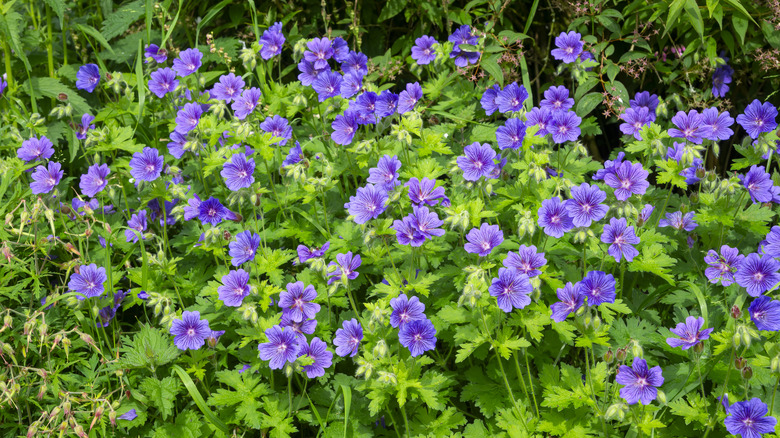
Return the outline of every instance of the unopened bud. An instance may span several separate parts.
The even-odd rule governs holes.
[[[734,348],[738,348],[739,347],[741,343],[741,339],[742,339],[739,333],[735,333],[733,336],[732,340]]]
[[[614,354],[610,348],[604,355],[603,358],[604,362],[608,363],[606,364],[611,364],[614,360]]]
[[[232,236],[230,232],[226,230],[226,231],[223,232],[223,239],[227,241],[231,240]]]
[[[702,342],[698,342],[700,343],[695,344],[693,348],[695,353],[697,354],[701,354],[703,352],[704,348],[704,344]]]
[[[58,99],[59,100],[64,102],[68,100],[68,95],[65,93],[59,93],[57,97]]]
[[[116,427],[117,425],[116,419],[117,417],[116,411],[114,411],[112,410],[109,414],[109,420],[112,426],[112,427]]]
[[[770,364],[770,368],[771,372],[776,374],[780,372],[780,356],[776,356],[771,360]]]
[[[735,305],[731,308],[731,312],[730,313],[732,318],[735,319],[740,319],[742,314],[741,311],[741,309],[736,305]]]
[[[384,357],[387,353],[388,352],[388,348],[387,344],[384,339],[380,339],[376,344],[373,350],[373,355],[378,358]]]
[[[734,362],[734,365],[736,369],[740,370],[744,369],[747,364],[747,361],[742,357],[737,357]]]
[[[73,429],[74,432],[78,437],[83,438],[88,438],[88,436],[85,432],[83,427],[82,426],[77,424]]]
[[[626,358],[627,356],[627,352],[626,348],[619,348],[616,352],[616,358],[619,362],[623,362]]]
[[[656,399],[660,404],[665,405],[667,402],[667,398],[665,392],[661,390],[658,390],[657,393],[657,399]]]
[[[33,424],[29,426],[27,433],[27,438],[31,438],[35,436],[36,435],[38,430],[36,424]]]
[[[745,366],[742,370],[742,377],[746,380],[750,380],[753,376],[753,372],[751,367],[749,366]]]
[[[631,346],[632,354],[635,357],[640,357],[640,359],[643,355],[643,350],[639,343],[635,340],[632,347]]]

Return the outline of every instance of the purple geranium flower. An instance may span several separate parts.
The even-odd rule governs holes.
[[[197,210],[198,216],[202,223],[208,223],[214,226],[218,225],[223,220],[236,220],[237,216],[234,212],[223,206],[217,198],[212,197],[207,200],[200,203]]]
[[[604,163],[604,168],[599,170],[593,175],[592,180],[604,180],[607,175],[615,173],[617,167],[621,165],[625,156],[625,153],[621,151],[616,156],[615,160],[606,160]]]
[[[348,44],[342,37],[337,37],[332,40],[331,45],[334,52],[333,54],[333,58],[336,62],[341,63],[346,61],[350,52]]]
[[[350,196],[350,202],[344,204],[344,208],[348,209],[350,215],[354,216],[354,221],[358,224],[363,224],[372,219],[376,218],[385,211],[388,198],[387,192],[380,187],[368,184],[364,187],[357,188],[356,196]]]
[[[459,167],[464,173],[464,178],[468,181],[477,181],[482,177],[488,177],[492,173],[496,166],[494,160],[496,153],[489,144],[482,144],[476,142],[464,147],[464,156],[457,157],[457,163]]]
[[[191,48],[181,52],[178,58],[174,59],[173,64],[173,68],[180,77],[185,77],[197,71],[201,67],[203,54],[196,48]]]
[[[29,184],[33,194],[41,194],[51,192],[59,183],[64,173],[61,169],[60,163],[54,162],[49,162],[46,167],[39,165],[31,175],[33,182]]]
[[[639,357],[635,357],[631,368],[625,365],[621,365],[616,376],[616,383],[626,386],[620,389],[620,396],[629,404],[635,404],[640,401],[645,406],[657,398],[657,388],[664,384],[664,379],[660,365],[649,369],[645,360]]]
[[[637,226],[641,227],[644,223],[648,222],[655,208],[655,207],[650,204],[646,204],[639,213],[637,222]]]
[[[230,161],[226,161],[220,174],[224,179],[227,187],[232,191],[236,191],[242,188],[250,187],[255,181],[253,174],[255,169],[255,161],[251,158],[247,158],[245,154],[240,153],[232,156]]]
[[[734,125],[734,119],[730,115],[728,111],[722,113],[718,113],[718,109],[713,107],[703,110],[702,115],[702,136],[707,139],[715,141],[720,140],[728,140],[734,133],[730,126]]]
[[[159,155],[158,149],[148,147],[144,147],[142,152],[136,152],[133,156],[129,163],[131,168],[130,173],[137,180],[150,182],[156,180],[160,175],[163,169],[164,161],[163,157]]]
[[[433,206],[438,205],[441,201],[443,206],[447,207],[450,203],[449,199],[445,196],[444,187],[435,187],[436,183],[436,180],[425,178],[421,181],[416,178],[412,178],[405,184],[408,188],[408,195],[412,203],[419,205],[426,204],[424,205]]]
[[[149,90],[159,98],[163,98],[168,93],[173,91],[178,87],[179,83],[177,79],[176,72],[170,68],[162,68],[151,73],[148,85]]]
[[[530,283],[528,275],[511,268],[499,268],[498,274],[498,278],[493,278],[489,291],[490,295],[497,298],[498,307],[505,312],[509,313],[515,308],[521,309],[531,303],[531,299],[529,295],[533,292],[533,288]]]
[[[308,61],[304,60],[299,61],[298,68],[301,73],[297,76],[302,85],[306,86],[310,86],[319,75],[324,72],[330,70],[330,67],[326,63],[326,67],[322,69],[316,69],[313,63]]]
[[[27,163],[50,158],[53,155],[54,151],[52,142],[43,135],[40,139],[33,137],[27,140],[23,141],[21,146],[17,151],[17,157],[24,161]]]
[[[748,401],[737,402],[732,405],[726,410],[728,415],[724,420],[724,424],[730,434],[739,435],[743,438],[760,438],[764,434],[772,434],[775,430],[777,422],[776,418],[769,415],[768,409],[767,405],[758,398],[753,398]]]
[[[401,184],[398,180],[399,174],[398,174],[402,164],[399,159],[395,156],[384,155],[378,162],[376,168],[369,169],[369,177],[366,182],[374,184],[386,191],[392,190],[396,186]]]
[[[352,141],[356,132],[359,127],[357,119],[357,113],[348,109],[344,114],[336,116],[336,117],[331,126],[333,130],[331,137],[336,144],[345,145],[349,145]]]
[[[478,45],[479,38],[474,35],[473,34],[469,25],[462,25],[451,35],[448,37],[448,41],[454,43],[453,51],[450,54],[450,58],[455,58],[454,64],[458,67],[465,67],[469,64],[473,64],[477,62],[480,56],[480,52],[475,52],[465,51],[460,49],[460,44],[469,45]]]
[[[279,325],[282,327],[291,329],[297,336],[300,342],[306,342],[306,334],[313,334],[316,328],[317,323],[317,319],[309,319],[298,322],[293,322],[289,313],[283,312]]]
[[[557,296],[560,301],[552,304],[551,306],[552,314],[551,318],[557,322],[562,322],[567,318],[569,314],[576,312],[584,303],[585,296],[579,293],[577,289],[571,282],[567,282],[564,288],[557,289]]]
[[[350,319],[352,320],[344,321],[342,327],[336,331],[333,344],[337,346],[336,350],[336,354],[343,358],[348,355],[353,358],[357,353],[359,345],[363,338],[363,331],[361,326],[355,318]]]
[[[395,328],[400,327],[412,321],[426,318],[424,314],[425,305],[419,301],[418,297],[414,296],[409,298],[404,294],[400,294],[399,296],[390,300],[390,305],[393,310],[390,317],[390,325]]]
[[[304,245],[298,245],[297,250],[298,257],[301,264],[311,259],[319,258],[323,257],[329,248],[330,244],[331,243],[327,242],[320,248],[314,247],[309,248]]]
[[[132,421],[133,420],[138,416],[136,412],[136,409],[130,409],[130,410],[121,415],[118,416],[117,419]]]
[[[689,212],[684,215],[679,211],[676,212],[666,213],[666,219],[660,219],[658,226],[660,228],[667,227],[671,227],[677,230],[693,231],[698,225],[695,221],[695,212]]]
[[[718,67],[713,71],[712,78],[712,92],[714,97],[724,97],[730,88],[727,84],[732,83],[732,76],[734,72],[733,68],[726,64]]]
[[[314,362],[301,368],[306,372],[308,378],[320,377],[324,375],[324,369],[329,368],[332,364],[333,353],[327,350],[327,344],[315,336],[308,345],[305,341],[305,339],[300,341],[300,349],[297,356],[309,356]]]
[[[350,102],[349,110],[355,111],[357,123],[362,125],[367,124],[375,124],[377,120],[375,115],[376,111],[376,104],[378,97],[376,93],[368,91],[358,96],[354,101]]]
[[[614,278],[611,274],[607,274],[601,271],[589,271],[583,279],[575,285],[578,293],[584,296],[588,299],[588,306],[597,306],[606,303],[614,303],[616,295],[615,291],[616,283]]]
[[[564,86],[551,86],[544,93],[545,99],[540,101],[540,107],[553,111],[567,111],[574,106],[574,99],[569,97],[569,90]]]
[[[408,349],[413,357],[419,356],[426,351],[435,349],[436,340],[436,330],[433,324],[428,318],[414,320],[401,326],[399,333],[399,340],[401,344]]]
[[[86,139],[87,133],[96,127],[92,123],[96,118],[88,113],[83,113],[81,120],[81,124],[76,126],[75,129],[77,139],[83,140]]]
[[[399,96],[389,90],[386,90],[381,93],[377,99],[375,112],[378,117],[382,118],[391,116],[395,113],[398,105]]]
[[[283,308],[293,322],[300,322],[306,319],[313,319],[320,309],[320,305],[312,302],[318,295],[313,285],[309,285],[304,288],[304,283],[300,281],[293,283],[288,283],[286,287],[286,291],[281,292],[278,305]]]
[[[141,210],[137,213],[132,215],[127,224],[128,229],[125,230],[126,241],[134,243],[138,242],[140,237],[141,239],[145,239],[143,234],[147,227],[147,210]]]
[[[231,271],[220,279],[223,285],[218,288],[219,299],[223,302],[225,306],[234,307],[238,307],[242,305],[244,299],[251,291],[249,284],[249,273],[242,269]]]
[[[504,88],[504,89],[498,92],[495,101],[498,106],[498,110],[502,113],[513,112],[517,112],[523,109],[523,103],[528,97],[528,93],[524,86],[518,85],[515,81]]]
[[[542,201],[542,205],[538,210],[538,225],[544,229],[544,233],[555,238],[559,238],[574,227],[572,218],[569,215],[564,203],[557,197]]]
[[[644,194],[649,186],[649,182],[647,181],[648,171],[644,170],[641,163],[632,163],[628,161],[624,161],[614,168],[614,172],[607,174],[604,178],[604,182],[609,186],[615,189],[614,194],[619,201],[626,201],[632,194],[636,194],[640,195]]]
[[[79,186],[83,194],[93,197],[105,188],[108,182],[108,176],[110,173],[110,168],[105,164],[101,164],[95,163],[88,168],[88,172],[80,176],[80,182]]]
[[[365,76],[368,72],[367,65],[368,59],[366,55],[359,52],[349,51],[349,52],[345,60],[341,64],[342,71],[346,74],[352,74],[360,76]]]
[[[317,93],[319,102],[323,102],[330,98],[340,94],[342,78],[341,74],[332,71],[328,71],[321,74],[313,81],[312,86]]]
[[[328,266],[329,267],[328,280],[328,285],[341,280],[353,280],[358,277],[359,273],[355,271],[362,263],[361,256],[356,254],[353,258],[353,253],[350,251],[345,254],[337,254],[336,258],[337,262],[330,262]],[[335,269],[330,269],[335,266]]]
[[[522,145],[526,132],[526,125],[520,120],[516,118],[511,118],[506,121],[504,125],[497,128],[496,133],[496,137],[499,149],[501,150],[510,149],[519,149]]]
[[[399,94],[397,111],[400,115],[413,110],[417,103],[423,96],[423,92],[422,88],[418,82],[406,84],[405,90]]]
[[[629,100],[630,107],[636,109],[643,107],[647,108],[652,121],[656,121],[656,111],[659,104],[659,99],[657,95],[653,94],[652,95],[646,91],[636,93],[634,99]]]
[[[537,253],[537,248],[533,245],[529,246],[521,245],[516,253],[509,251],[502,264],[507,268],[513,269],[530,277],[537,276],[541,274],[540,268],[546,265],[546,259],[543,253]]]
[[[632,108],[629,108],[620,116],[624,123],[620,124],[620,129],[623,134],[629,135],[633,135],[636,140],[642,140],[640,133],[641,129],[652,122],[652,120],[648,108],[644,107],[640,107],[636,109]]]
[[[490,225],[486,223],[482,223],[479,229],[475,228],[470,230],[466,237],[468,241],[465,245],[466,252],[478,254],[481,257],[487,256],[492,250],[503,242],[503,234],[498,225]]]
[[[268,343],[263,343],[258,346],[261,360],[269,360],[269,367],[272,369],[280,369],[288,362],[292,363],[296,361],[300,347],[298,338],[293,330],[276,325],[264,331],[268,339]]]
[[[598,221],[604,217],[609,209],[608,206],[601,204],[606,198],[606,193],[597,186],[583,183],[579,186],[571,186],[571,193],[572,199],[563,202],[568,214],[572,219],[573,225],[577,227],[589,227],[593,221]]]
[[[95,263],[88,265],[80,265],[78,270],[70,278],[68,285],[69,289],[76,292],[76,296],[79,300],[83,300],[89,298],[101,296],[105,290],[104,284],[107,279],[105,267],[98,267]]]
[[[416,228],[413,219],[408,216],[400,220],[395,220],[390,228],[396,231],[396,237],[399,244],[404,245],[410,245],[414,247],[419,247],[424,243],[425,238]]]
[[[682,350],[686,350],[694,346],[704,340],[708,339],[710,334],[715,328],[702,329],[705,322],[703,317],[688,316],[685,322],[678,323],[676,327],[669,330],[680,338],[667,338],[667,342],[672,348],[682,347]]]
[[[557,48],[550,51],[555,60],[561,60],[566,64],[575,62],[580,54],[583,50],[583,43],[581,40],[581,34],[571,31],[567,33],[563,32],[559,36],[555,38],[555,44]]]
[[[273,115],[275,116],[268,117],[260,124],[260,128],[265,132],[270,133],[276,138],[280,139],[275,143],[281,145],[286,145],[287,141],[292,138],[292,129],[287,119],[278,115]]]
[[[313,64],[314,68],[321,69],[328,67],[327,60],[333,56],[334,52],[329,39],[324,37],[322,38],[315,38],[308,42],[307,45],[308,50],[304,52],[304,56],[305,60]]]
[[[549,133],[548,128],[552,121],[552,112],[546,109],[534,107],[526,114],[526,126],[538,126],[538,129],[536,133],[537,136],[544,136]]]
[[[222,75],[219,80],[213,87],[210,93],[210,97],[216,99],[224,101],[226,104],[238,98],[241,94],[245,85],[244,79],[240,76],[237,76],[232,72],[227,75]]]
[[[260,52],[261,57],[265,60],[267,60],[282,53],[282,47],[286,40],[282,32],[282,22],[276,22],[264,32],[258,42],[262,45]]]
[[[764,166],[759,166],[753,165],[745,175],[739,175],[739,178],[743,185],[747,190],[753,203],[762,203],[771,202],[773,197],[771,190],[773,186],[773,182],[770,175],[765,170]]]
[[[443,223],[435,212],[429,211],[428,207],[420,207],[416,205],[413,205],[413,212],[409,217],[411,220],[416,231],[422,235],[426,239],[431,239],[435,236],[440,236],[444,235],[445,231],[439,228]]]
[[[200,104],[192,102],[185,104],[177,113],[176,120],[176,125],[174,131],[182,135],[185,135],[197,127],[200,119],[203,113],[203,109]]]
[[[553,113],[550,121],[546,128],[547,131],[552,134],[553,141],[559,144],[568,141],[576,141],[582,131],[579,127],[582,120],[574,111],[559,111]]]
[[[491,87],[487,88],[482,97],[480,101],[482,107],[485,111],[488,116],[493,114],[498,108],[498,104],[496,100],[501,89],[498,84],[495,84]]]
[[[748,309],[751,319],[759,330],[768,331],[780,331],[780,301],[771,299],[770,297],[763,295],[753,300]]]
[[[671,119],[676,128],[670,128],[667,133],[674,138],[683,138],[693,143],[698,144],[702,144],[702,139],[706,133],[707,129],[703,127],[703,120],[701,115],[695,110],[691,110],[687,113],[680,111]]]
[[[745,288],[750,296],[756,297],[769,290],[774,288],[780,281],[780,274],[777,272],[780,267],[780,262],[776,261],[773,257],[767,255],[761,256],[756,253],[751,253],[744,258],[740,264],[735,275],[736,283]]]
[[[284,161],[282,163],[282,167],[290,166],[299,163],[303,158],[302,148],[297,140],[294,145],[290,150]]]
[[[362,76],[353,73],[349,73],[344,75],[340,84],[339,93],[343,98],[347,99],[352,97],[359,93],[363,85]]]
[[[602,242],[611,244],[608,250],[608,254],[615,258],[616,263],[620,261],[622,256],[629,262],[640,253],[632,246],[640,243],[640,239],[635,234],[634,226],[627,226],[627,222],[625,218],[611,218],[610,223],[604,227],[601,237]]]
[[[170,330],[170,334],[175,336],[174,341],[175,346],[181,350],[196,350],[201,348],[205,343],[206,338],[210,337],[212,332],[209,326],[208,320],[202,320],[199,311],[183,311],[181,319],[174,319]]]
[[[155,44],[149,44],[145,50],[145,57],[148,58],[146,62],[149,62],[148,59],[153,59],[157,64],[164,63],[167,59],[167,49],[162,48]]]
[[[772,131],[777,127],[776,119],[778,112],[774,105],[768,102],[762,103],[756,98],[745,110],[743,114],[738,115],[736,119],[737,123],[741,125],[753,139],[758,138],[759,134]]]
[[[254,234],[248,230],[237,234],[235,242],[229,242],[229,255],[232,257],[231,264],[237,267],[246,262],[254,260],[261,241],[259,234]]]
[[[77,73],[76,88],[92,93],[100,81],[101,77],[98,66],[95,64],[86,64],[81,67]]]
[[[434,38],[426,35],[423,35],[415,40],[415,44],[411,50],[411,57],[420,65],[426,65],[434,61],[437,55],[432,46],[438,42]]]
[[[260,88],[253,87],[243,91],[240,97],[236,98],[230,107],[234,110],[234,115],[238,120],[242,120],[252,113],[257,106],[262,94]]]
[[[720,256],[713,250],[709,250],[703,261],[710,266],[705,269],[705,274],[711,283],[717,283],[719,279],[723,287],[731,285],[735,281],[734,274],[746,256],[740,254],[738,249],[723,245],[720,249]]]

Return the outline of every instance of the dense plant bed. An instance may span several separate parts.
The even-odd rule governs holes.
[[[672,1],[666,26],[690,45],[654,55],[649,42],[666,36],[630,27],[663,9],[635,1],[618,11],[598,2],[579,4],[568,29],[551,36],[549,49],[500,21],[454,25],[446,39],[415,33],[413,46],[369,58],[346,32],[302,38],[294,19],[262,25],[251,7],[252,33],[243,48],[228,48],[208,34],[207,45],[188,47],[170,39],[179,15],[155,34],[148,23],[124,65],[104,55],[40,78],[15,39],[15,59],[0,84],[4,143],[0,179],[3,326],[0,332],[2,429],[6,435],[153,436],[726,436],[775,436],[780,359],[780,300],[780,235],[775,204],[780,202],[776,95],[759,91],[727,101],[743,81],[763,81],[742,62],[743,80],[730,65],[741,49],[712,26],[713,15],[734,14],[737,37],[751,17],[737,0],[713,6],[707,22],[694,1]],[[670,87],[698,87],[668,95],[643,89],[646,68]],[[112,50],[104,34],[84,26],[83,36]],[[768,19],[759,18],[749,35],[760,35]],[[13,65],[31,76],[22,82]],[[525,57],[530,44],[537,58]]]

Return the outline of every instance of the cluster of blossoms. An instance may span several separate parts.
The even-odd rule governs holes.
[[[390,305],[393,310],[390,317],[390,323],[392,327],[399,328],[399,340],[401,344],[408,349],[413,357],[419,356],[426,351],[434,349],[436,342],[436,330],[433,324],[424,314],[425,306],[416,296],[409,298],[404,294],[400,294],[399,296],[390,300]]]

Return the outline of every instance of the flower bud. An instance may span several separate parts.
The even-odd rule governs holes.
[[[31,438],[35,436],[36,436],[38,430],[37,428],[37,424],[34,423],[30,425],[27,432],[27,438]]]
[[[703,352],[704,348],[704,344],[701,342],[700,342],[693,346],[695,354],[700,354]]]
[[[377,358],[381,358],[385,356],[388,352],[388,348],[387,344],[384,339],[380,339],[376,344],[373,350],[373,355]]]
[[[745,366],[742,370],[742,377],[746,380],[750,380],[753,376],[753,372],[751,367],[749,366]]]
[[[635,357],[640,357],[640,359],[643,355],[643,350],[639,343],[635,340],[631,348],[632,355]]]
[[[112,426],[112,427],[116,427],[117,425],[116,419],[117,417],[116,411],[114,411],[112,410],[109,414],[109,420]]]
[[[771,360],[770,364],[770,368],[771,372],[776,374],[780,372],[780,356],[776,356]]]
[[[226,230],[223,233],[223,239],[227,241],[231,240],[232,236],[230,232]]]
[[[603,358],[604,362],[608,363],[606,364],[611,364],[614,360],[614,354],[610,348],[604,355]]]
[[[732,340],[734,348],[738,348],[739,347],[741,343],[741,339],[742,339],[739,333],[735,333],[733,336]]]
[[[742,357],[737,357],[734,362],[734,365],[736,369],[740,370],[744,369],[747,364],[747,361]]]
[[[730,313],[732,318],[735,319],[740,319],[742,315],[741,310],[737,305],[735,305],[731,308],[731,312]]]
[[[665,405],[667,402],[667,398],[665,392],[659,389],[658,391],[657,389],[657,397],[656,399],[660,404]]]

